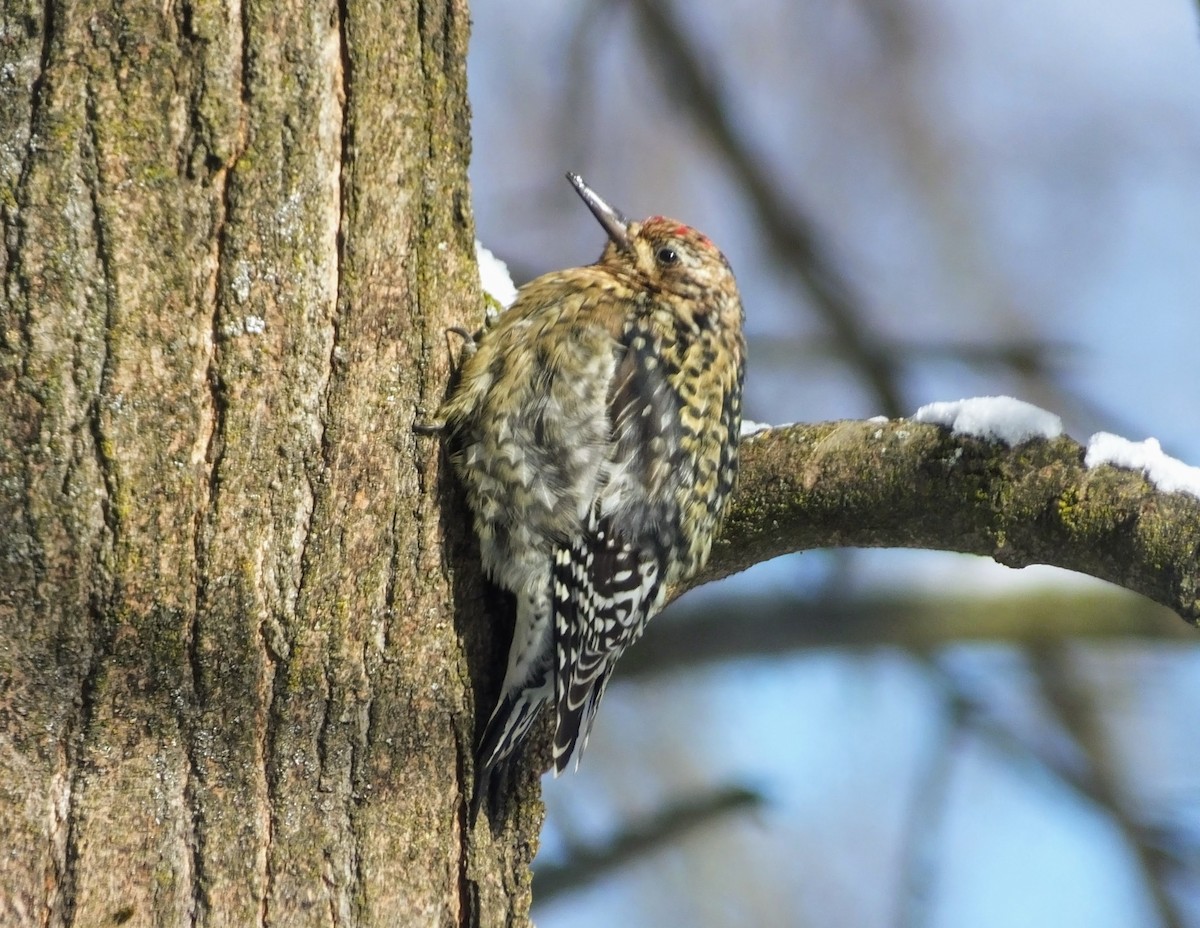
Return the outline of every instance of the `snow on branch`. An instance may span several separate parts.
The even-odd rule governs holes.
[[[1045,563],[1095,576],[1140,593],[1171,608],[1194,625],[1200,623],[1200,470],[1165,457],[1155,442],[1136,444],[1108,436],[1093,436],[1089,449],[1061,433],[1056,416],[1006,398],[986,398],[989,403],[943,404],[920,411],[928,421],[902,420],[845,421],[770,427],[742,440],[740,480],[727,521],[706,569],[688,587],[714,580],[785,553],[825,547],[898,547],[956,551],[988,556],[1012,568]]]

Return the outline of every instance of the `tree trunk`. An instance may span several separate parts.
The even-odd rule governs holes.
[[[464,77],[468,18],[463,0],[401,4],[53,2],[4,6],[0,51],[0,196],[5,238],[0,350],[0,923],[13,925],[520,924],[528,920],[528,868],[540,812],[530,797],[499,835],[465,836],[464,781],[475,728],[473,679],[483,628],[454,621],[479,612],[476,569],[448,572],[446,565],[476,563],[459,528],[443,539],[438,445],[412,436],[412,421],[439,401],[448,373],[444,326],[480,318],[466,172],[470,139]]]

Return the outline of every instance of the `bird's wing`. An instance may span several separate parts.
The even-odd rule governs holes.
[[[583,745],[617,657],[641,635],[647,620],[661,608],[667,564],[679,521],[676,489],[680,478],[678,454],[679,402],[667,378],[667,370],[647,335],[634,330],[622,338],[608,402],[611,425],[611,451],[590,516],[580,532],[555,550],[551,593],[555,618],[555,679],[556,731],[553,750],[556,770],[563,771],[582,734]]]

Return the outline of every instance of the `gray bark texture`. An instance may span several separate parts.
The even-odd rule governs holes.
[[[442,512],[438,443],[412,436],[412,422],[445,392],[449,358],[443,328],[480,318],[466,171],[470,145],[464,69],[469,16],[462,0],[415,3],[49,1],[5,4],[0,28],[0,212],[3,222],[0,370],[0,925],[523,925],[540,809],[532,796],[494,837],[486,827],[466,838],[463,799],[475,726],[475,687],[467,668],[489,665],[482,624],[459,628],[455,615],[480,615],[477,570],[447,568],[476,559],[453,511]]]

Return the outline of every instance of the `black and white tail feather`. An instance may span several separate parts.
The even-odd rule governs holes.
[[[553,687],[549,677],[549,661],[545,666],[536,671],[521,685],[510,687],[506,685],[500,699],[492,712],[477,749],[474,787],[469,812],[470,823],[474,823],[483,804],[487,799],[493,819],[497,818],[501,805],[501,797],[507,789],[509,766],[514,761],[517,748],[525,743],[529,731],[541,714],[542,707],[552,698]]]
[[[573,753],[578,767],[579,758],[588,741],[595,714],[615,665],[626,648],[639,638],[651,614],[658,609],[661,584],[661,558],[614,533],[609,523],[593,515],[587,535],[555,551],[553,602],[555,621],[555,672],[554,677],[556,720],[553,755],[556,774],[565,770]]]
[[[610,676],[624,650],[639,638],[649,618],[661,607],[663,556],[653,544],[642,548],[613,533],[606,521],[593,514],[587,534],[557,549],[554,556],[551,603],[553,646],[513,651],[526,655],[542,655],[541,659],[510,664],[500,699],[491,716],[479,744],[472,821],[491,788],[494,774],[524,741],[546,702],[553,702],[556,711],[552,756],[556,776],[565,770],[574,754],[577,767]],[[535,627],[533,623],[518,616],[518,628]]]

